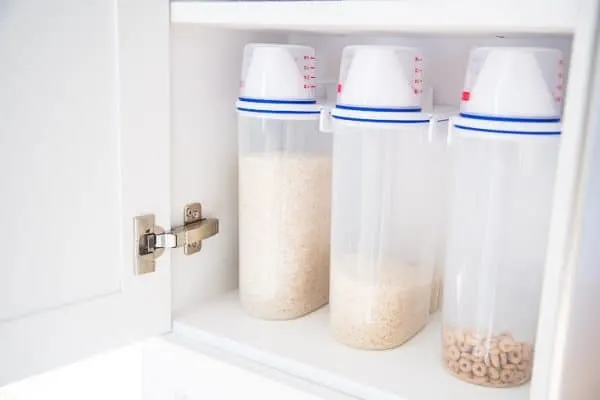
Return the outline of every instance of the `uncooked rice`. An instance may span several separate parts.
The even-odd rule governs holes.
[[[355,348],[377,350],[388,349],[401,345],[421,330],[427,322],[429,314],[429,304],[431,296],[431,281],[421,279],[409,268],[403,268],[399,265],[385,273],[379,273],[378,279],[360,279],[348,273],[349,269],[342,260],[339,264],[334,263],[332,268],[331,289],[330,323],[333,336],[340,342]]]
[[[239,173],[240,269],[239,277],[240,296],[243,307],[250,315],[265,319],[290,319],[304,315],[327,303],[329,292],[330,216],[331,200],[331,159],[326,157],[273,153],[240,157]]]

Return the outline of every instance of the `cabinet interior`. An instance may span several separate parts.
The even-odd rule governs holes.
[[[194,256],[186,256],[181,252],[172,252],[172,306],[175,332],[185,333],[253,360],[325,385],[349,394],[361,393],[368,398],[406,398],[410,399],[445,398],[443,388],[421,389],[440,377],[459,397],[454,398],[524,399],[528,397],[528,387],[491,391],[446,377],[441,366],[430,374],[422,367],[411,372],[410,365],[419,364],[420,349],[427,348],[439,352],[435,321],[411,343],[393,351],[368,353],[347,349],[324,343],[330,340],[326,331],[326,310],[319,310],[316,315],[290,322],[275,323],[247,320],[237,306],[237,176],[237,118],[235,109],[244,44],[252,42],[292,43],[313,46],[316,50],[318,61],[317,83],[336,83],[343,46],[354,44],[391,44],[419,47],[424,53],[426,81],[434,90],[434,104],[458,107],[470,48],[478,46],[533,46],[558,48],[563,52],[568,68],[572,39],[570,35],[469,35],[335,34],[271,31],[247,31],[209,27],[195,24],[171,24],[171,224],[179,225],[183,223],[182,205],[195,201],[202,202],[205,214],[220,218],[220,233],[204,243],[202,251]],[[424,363],[440,364],[435,358],[429,357]],[[301,344],[307,340],[317,341],[311,347]],[[405,379],[397,382],[397,373],[405,373]],[[420,390],[413,390],[411,385],[419,385]],[[224,337],[235,331],[236,335]]]

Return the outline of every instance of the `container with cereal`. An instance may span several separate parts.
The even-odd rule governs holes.
[[[461,379],[484,386],[507,387],[521,385],[531,379],[535,338],[556,167],[561,128],[558,98],[541,73],[549,59],[560,60],[560,53],[554,50],[522,48],[493,48],[473,51],[471,58],[479,57],[480,70],[473,79],[474,85],[464,97],[460,117],[453,118],[450,145],[453,162],[453,179],[448,237],[446,252],[443,312],[443,360],[449,371]],[[515,106],[515,94],[520,98]]]

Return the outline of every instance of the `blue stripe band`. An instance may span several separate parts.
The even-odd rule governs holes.
[[[489,121],[510,122],[533,123],[556,123],[560,122],[560,118],[551,117],[549,118],[529,118],[507,117],[500,117],[480,115],[475,114],[463,113],[459,113],[460,117],[471,119]]]
[[[277,110],[264,110],[250,109],[238,107],[237,110],[240,111],[257,113],[274,114],[311,114],[316,115],[320,114],[320,111],[299,111]]]
[[[465,130],[481,132],[490,133],[506,134],[523,135],[559,135],[562,133],[559,131],[540,131],[536,132],[514,131],[507,131],[487,129],[480,128],[476,128],[460,125],[453,125],[457,128]]]
[[[251,103],[272,104],[316,104],[316,100],[277,100],[261,99],[251,98],[239,97],[239,101],[247,102]]]
[[[334,115],[333,118],[336,119],[351,121],[362,122],[386,123],[391,124],[389,123],[400,124],[413,124],[428,123],[431,121],[427,119],[425,120],[390,120],[368,119],[356,118],[337,116]]]
[[[398,113],[421,112],[421,108],[419,107],[392,108],[384,108],[364,107],[354,106],[340,105],[336,105],[337,109],[357,111],[380,112],[394,113]]]

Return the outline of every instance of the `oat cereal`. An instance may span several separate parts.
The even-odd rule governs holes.
[[[510,333],[504,332],[496,336],[490,337],[479,335],[471,329],[457,329],[446,326],[443,331],[444,360],[450,372],[461,379],[480,385],[496,387],[505,387],[518,386],[531,380],[533,352],[533,346],[525,342],[517,342]]]

